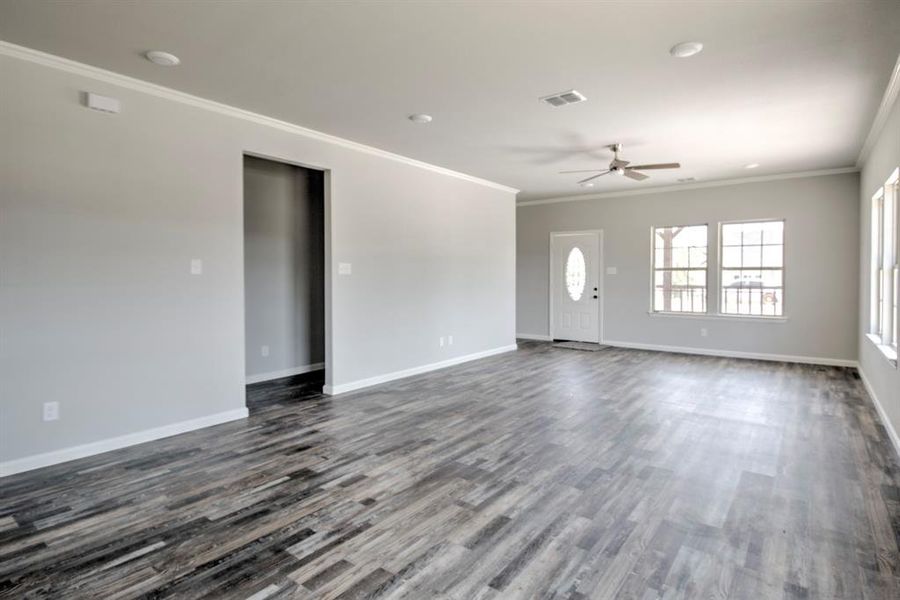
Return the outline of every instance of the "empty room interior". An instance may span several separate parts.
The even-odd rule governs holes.
[[[900,599],[900,3],[888,0],[628,1],[0,0],[0,599],[234,598],[239,599],[885,599]]]

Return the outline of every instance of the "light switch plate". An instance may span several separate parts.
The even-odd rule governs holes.
[[[338,264],[338,273],[341,275],[352,275],[352,263],[342,263],[344,262]]]
[[[617,267],[607,267],[606,270],[606,274],[609,275],[616,275],[617,273]]]
[[[190,273],[193,275],[198,275],[202,274],[203,270],[203,261],[200,259],[192,259],[190,263]]]
[[[43,404],[43,421],[54,421],[59,420],[59,402],[47,402]]]

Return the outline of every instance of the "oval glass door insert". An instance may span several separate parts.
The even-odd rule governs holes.
[[[567,292],[570,298],[574,301],[579,301],[583,294],[586,282],[585,277],[585,262],[583,253],[577,246],[571,249],[566,261],[565,270],[565,277]]]

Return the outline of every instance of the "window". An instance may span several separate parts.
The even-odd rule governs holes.
[[[568,255],[565,267],[565,277],[567,292],[572,301],[579,301],[583,294],[586,281],[586,268],[583,252],[577,247],[573,247]]]
[[[893,351],[886,353],[892,358],[896,358],[898,339],[898,297],[900,290],[898,279],[898,228],[898,173],[896,169],[881,189],[872,197],[871,214],[871,304],[870,333],[877,343]]]
[[[883,254],[884,190],[880,189],[872,198],[871,239],[871,289],[872,294],[871,333],[877,337],[880,343],[884,333],[883,309],[884,301],[884,289]]]
[[[732,223],[722,223],[721,228],[721,260],[720,271],[721,301],[720,310],[721,314],[776,317],[783,316],[784,296],[784,220]]]
[[[654,312],[707,313],[707,225],[688,226],[658,227],[653,228],[653,293],[652,306]]]

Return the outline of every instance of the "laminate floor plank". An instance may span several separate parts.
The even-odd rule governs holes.
[[[480,599],[761,598],[900,599],[900,463],[856,373],[852,369],[658,353],[610,348],[591,353],[555,348],[550,343],[522,342],[519,350],[332,398],[318,393],[322,372],[248,386],[250,418],[47,468],[0,479],[0,598],[250,598],[254,600],[383,598],[470,600]]]

